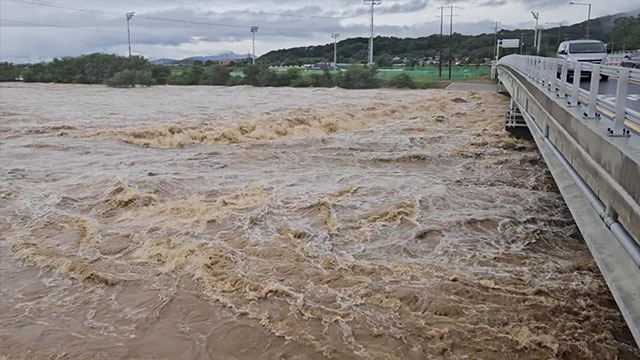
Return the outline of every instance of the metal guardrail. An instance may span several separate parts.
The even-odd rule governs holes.
[[[567,98],[567,105],[571,107],[584,106],[585,110],[583,114],[584,118],[598,118],[605,117],[613,121],[613,126],[607,129],[607,136],[630,136],[630,131],[626,128],[629,127],[640,132],[640,112],[631,109],[626,106],[629,84],[635,84],[640,85],[640,70],[573,61],[564,59],[521,55],[508,55],[498,60],[498,65],[508,65],[544,88],[550,93],[555,93],[558,98]],[[606,76],[617,81],[616,98],[612,101],[599,94],[601,76]],[[590,72],[590,90],[580,88],[581,74]],[[568,82],[568,73],[573,71],[573,81]]]

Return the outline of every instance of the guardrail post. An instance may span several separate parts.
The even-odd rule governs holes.
[[[586,118],[593,119],[597,118],[596,108],[597,104],[597,99],[599,91],[600,73],[600,65],[592,64],[591,67],[591,78],[590,87],[589,102],[586,115]]]
[[[547,88],[549,92],[555,92],[556,88],[557,76],[558,59],[549,59],[548,62],[548,66],[547,71],[548,77]]]
[[[550,90],[551,78],[550,67],[551,69],[552,63],[552,59],[545,58],[545,70],[544,68],[545,74],[544,72],[545,78],[545,87],[546,85],[548,91]]]
[[[535,63],[533,58],[531,57],[529,57],[529,77],[532,79],[534,79],[535,75]]]
[[[617,81],[617,86],[615,108],[615,115],[613,129],[610,128],[608,132],[609,136],[627,136],[627,131],[625,128],[626,104],[626,100],[628,93],[628,89],[630,70],[628,69],[621,69]]]
[[[568,62],[565,58],[562,61],[562,68],[560,76],[561,77],[559,81],[559,90],[558,97],[563,98],[567,97],[566,96],[568,68]]]
[[[572,91],[571,96],[569,103],[569,106],[574,107],[579,105],[579,98],[581,75],[582,63],[576,62],[574,66]]]
[[[534,79],[535,75],[535,62],[533,58],[531,56],[529,59],[529,74],[530,78]]]

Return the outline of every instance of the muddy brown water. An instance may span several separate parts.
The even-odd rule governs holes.
[[[0,359],[637,359],[640,354],[534,143],[511,139],[502,129],[507,99],[494,93],[436,90],[417,91],[265,88],[161,87],[120,90],[97,86],[4,83],[0,89]]]

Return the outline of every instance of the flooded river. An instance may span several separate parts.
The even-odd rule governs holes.
[[[622,359],[637,359],[640,354],[534,143],[510,138],[502,129],[507,99],[494,93],[435,90],[412,91],[222,87],[160,87],[120,90],[97,86],[2,83],[0,89],[0,359]]]

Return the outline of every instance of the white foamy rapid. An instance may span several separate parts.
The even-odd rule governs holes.
[[[539,154],[531,142],[512,139],[502,129],[507,99],[497,94],[435,90],[414,91],[216,87],[160,87],[119,90],[98,86],[29,84],[1,84],[0,91],[0,355],[10,359],[227,359],[637,359],[640,354]]]

